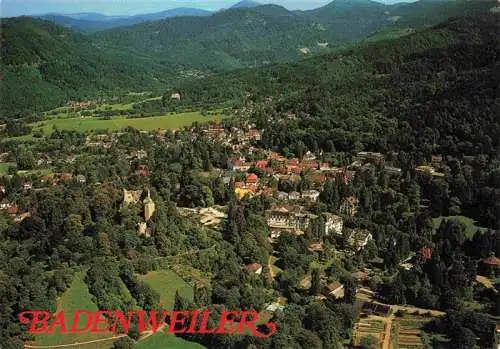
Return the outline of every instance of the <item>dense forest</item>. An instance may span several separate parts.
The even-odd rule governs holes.
[[[171,18],[100,32],[87,36],[74,32],[67,28],[37,19],[25,18],[2,19],[2,46],[1,50],[2,72],[1,87],[2,91],[1,118],[24,117],[60,106],[71,100],[111,97],[124,90],[138,92],[163,90],[179,80],[204,77],[214,72],[268,65],[277,62],[296,61],[314,54],[337,51],[380,31],[383,37],[404,35],[409,27],[415,29],[438,23],[455,14],[484,14],[496,4],[493,0],[479,1],[420,1],[410,4],[387,6],[371,1],[338,1],[313,11],[293,12],[277,5],[268,5],[222,11],[209,16],[192,16]]]
[[[30,215],[17,224],[4,210],[0,214],[0,344],[7,349],[21,349],[30,338],[16,317],[24,309],[56,310],[57,297],[68,288],[75,273],[85,273],[85,283],[99,309],[158,309],[160,296],[138,276],[164,268],[183,267],[179,274],[193,282],[194,296],[190,300],[177,293],[174,308],[185,310],[261,309],[282,296],[288,304],[273,316],[279,328],[277,335],[265,340],[249,336],[184,334],[184,338],[214,349],[340,348],[353,339],[353,327],[359,313],[353,272],[366,268],[381,270],[363,285],[388,304],[408,304],[447,312],[429,323],[427,331],[445,336],[447,340],[431,342],[433,348],[453,349],[490,348],[495,344],[495,320],[500,314],[499,280],[488,290],[475,283],[483,259],[500,255],[500,56],[498,16],[460,17],[395,40],[361,44],[345,50],[296,62],[218,74],[163,86],[164,98],[144,107],[152,111],[213,109],[222,106],[234,107],[234,117],[216,125],[228,132],[248,122],[263,131],[261,140],[252,142],[251,160],[265,160],[264,151],[275,151],[286,159],[302,158],[308,150],[324,163],[349,168],[360,151],[380,152],[396,171],[391,173],[380,162],[357,165],[352,180],[325,179],[318,200],[307,208],[319,216],[325,212],[339,213],[345,198],[359,197],[359,209],[352,215],[342,214],[346,229],[368,229],[374,238],[359,253],[339,257],[326,267],[314,267],[347,244],[342,238],[326,234],[320,217],[300,235],[282,234],[270,245],[266,213],[276,199],[264,196],[237,198],[233,177],[242,177],[229,171],[230,160],[239,154],[232,143],[217,142],[205,134],[201,125],[159,135],[131,129],[99,135],[113,144],[109,147],[88,147],[87,133],[56,130],[34,142],[0,141],[0,148],[21,170],[37,170],[40,154],[52,158],[51,171],[81,176],[86,180],[60,180],[54,184],[37,172],[11,173],[0,178],[3,198]],[[2,88],[12,82],[5,116],[24,116],[25,112],[51,107],[66,99],[92,95],[91,86],[96,83],[103,89],[144,87],[156,70],[146,65],[134,75],[114,64],[116,56],[95,56],[91,39],[45,22],[14,18],[3,23],[2,38],[20,38],[31,45],[2,45],[2,57],[9,57],[9,64],[3,73]],[[39,83],[52,85],[30,104],[15,99],[24,89],[8,76],[9,69],[19,69],[36,75]],[[183,209],[224,205],[227,216],[218,229],[206,228],[195,218],[182,214]],[[270,180],[269,187],[287,192],[317,189],[310,170],[302,170],[295,180]],[[148,191],[157,208],[150,220],[144,219],[141,201],[124,205],[124,188]],[[346,286],[343,299],[318,301],[322,283],[340,280]],[[279,255],[280,274],[273,278],[267,264],[272,253]],[[439,161],[439,175],[415,170],[417,166]],[[8,122],[8,132],[25,134],[25,125]],[[475,231],[454,217],[462,215],[476,221]],[[249,273],[246,267],[253,262],[264,266],[262,274]],[[324,245],[324,255],[310,251],[312,243]],[[137,234],[137,222],[145,223],[148,234]],[[311,273],[311,287],[306,290],[300,282]],[[412,269],[400,267],[410,256],[414,256]],[[50,62],[63,63],[76,60],[64,69]],[[172,101],[172,91],[178,91],[183,99]],[[469,308],[473,301],[480,305],[480,312]],[[40,102],[46,94],[55,95],[53,100]],[[106,81],[112,75],[124,86]],[[36,40],[53,44],[38,47]],[[66,60],[51,61],[56,54]],[[35,189],[25,189],[28,179]],[[220,173],[231,176],[228,184]],[[265,176],[255,167],[249,171]],[[137,340],[135,330],[128,335]],[[40,36],[28,37],[33,30]],[[104,60],[92,66],[95,58]]]

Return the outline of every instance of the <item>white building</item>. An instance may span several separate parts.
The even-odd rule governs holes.
[[[324,213],[323,215],[325,219],[325,233],[327,236],[331,233],[338,235],[342,235],[343,223],[343,221],[341,217],[333,214],[328,213]]]

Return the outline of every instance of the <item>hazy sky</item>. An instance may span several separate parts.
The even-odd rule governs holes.
[[[177,7],[193,7],[213,10],[229,7],[240,0],[207,0],[203,1],[189,0],[1,0],[1,17],[16,16],[26,14],[41,14],[53,12],[64,13],[87,12],[95,12],[112,15],[119,15],[155,12]],[[289,9],[308,9],[320,7],[332,1],[330,0],[274,0],[270,1],[258,1],[262,3],[275,3],[283,6]],[[397,0],[378,0],[379,2],[388,3],[401,2]]]

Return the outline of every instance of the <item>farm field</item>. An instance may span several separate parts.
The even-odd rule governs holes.
[[[385,328],[385,323],[381,318],[374,316],[369,315],[368,317],[362,318],[359,321],[355,326],[353,338],[355,345],[359,345],[362,339],[366,337],[373,337],[378,342],[380,347],[383,341],[384,334]]]
[[[149,284],[153,290],[157,291],[160,295],[160,306],[168,310],[173,309],[176,290],[183,296],[188,299],[193,299],[194,295],[193,287],[188,284],[173,271],[165,270],[161,270],[159,271],[152,271],[145,275],[140,275],[139,278]]]
[[[424,325],[433,320],[433,317],[426,317],[410,315],[406,315],[401,318],[396,317],[393,321],[392,327],[391,340],[392,348],[411,349],[418,349],[426,347],[425,340],[426,334],[424,330]]]
[[[472,219],[468,217],[464,216],[442,216],[437,218],[433,218],[434,229],[437,230],[444,218],[445,219],[455,219],[463,223],[466,227],[466,236],[471,239],[478,228],[481,232],[484,232],[488,229],[477,226],[475,221]]]
[[[97,304],[93,303],[87,286],[84,281],[84,277],[83,273],[76,273],[71,285],[61,296],[58,300],[58,311],[65,311],[68,315],[77,310],[86,310],[94,312],[98,310]],[[48,334],[37,336],[33,345],[42,346],[46,346],[79,343],[103,339],[113,337],[113,333],[93,333],[87,332],[80,334],[69,333],[65,334],[61,334],[56,331],[54,334]],[[80,348],[107,349],[112,346],[113,340],[98,342],[82,346]],[[79,328],[85,327],[85,318],[81,317],[79,323]],[[66,317],[66,325],[69,329],[71,325],[71,318]]]
[[[54,128],[61,130],[70,130],[83,132],[87,131],[106,130],[119,130],[129,126],[141,130],[150,131],[168,129],[176,129],[191,125],[195,122],[205,122],[217,120],[217,115],[212,115],[202,116],[200,112],[187,112],[176,114],[141,118],[135,118],[115,117],[108,120],[92,118],[55,118],[31,124],[33,128],[33,132],[41,131],[45,134],[51,134]]]

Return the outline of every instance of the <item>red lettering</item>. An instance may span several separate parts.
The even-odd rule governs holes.
[[[215,329],[208,330],[207,328],[210,315],[210,311],[203,311],[202,313],[202,317],[199,330],[198,333],[201,334],[210,334],[215,333],[217,329],[213,328]]]
[[[187,332],[185,327],[178,329],[176,329],[176,325],[184,325],[189,313],[188,311],[173,311],[172,314],[170,321],[169,333],[183,333]],[[180,319],[179,316],[183,316]]]
[[[234,311],[223,311],[220,318],[219,327],[216,333],[221,334],[232,334],[236,332],[236,326],[235,328],[233,319],[240,314],[240,312]],[[240,334],[244,334],[241,331]]]
[[[65,319],[64,312],[60,311],[55,315],[55,319],[52,323],[50,327],[47,332],[50,333],[54,333],[55,328],[59,326],[61,328],[60,329],[59,333],[63,334],[67,332],[65,321]]]
[[[96,312],[96,315],[93,326],[91,330],[91,333],[106,333],[110,332],[108,320],[105,315],[110,316],[111,316],[113,312],[107,311],[100,311],[100,310]]]
[[[73,316],[73,322],[69,332],[72,333],[83,333],[89,330],[92,326],[93,314],[91,311],[76,311]],[[81,314],[86,316],[86,320],[84,328],[80,329],[78,329],[78,327],[80,323],[80,318]]]
[[[51,315],[50,312],[44,311],[31,311],[33,312],[28,312],[26,313],[31,313],[33,316],[31,321],[31,325],[28,331],[29,333],[34,334],[41,334],[47,331],[48,329],[48,319],[49,321]],[[41,314],[42,318],[39,318]]]
[[[197,323],[199,312],[198,310],[195,310],[191,312],[191,320],[190,325],[186,332],[187,333],[195,333],[195,330]]]
[[[254,333],[255,336],[263,338],[268,338],[275,334],[277,331],[277,325],[273,322],[269,322],[263,325],[267,327],[267,330],[265,332],[257,331],[257,333]]]
[[[159,322],[156,315],[157,311],[149,311],[149,317],[148,321],[145,321],[144,316],[145,318],[145,312],[143,311],[138,311],[138,320],[139,332],[142,333],[147,330],[150,325],[153,332],[154,333],[156,333],[160,327],[165,321],[166,317],[170,314],[170,311],[163,311]]]
[[[118,324],[121,326],[121,331],[122,329],[124,333],[128,333],[131,325],[133,316],[134,316],[135,312],[131,311],[130,310],[127,314],[127,318],[125,318],[125,316],[122,311],[116,311],[115,314],[115,320],[112,325],[110,329],[112,332],[116,333]]]

